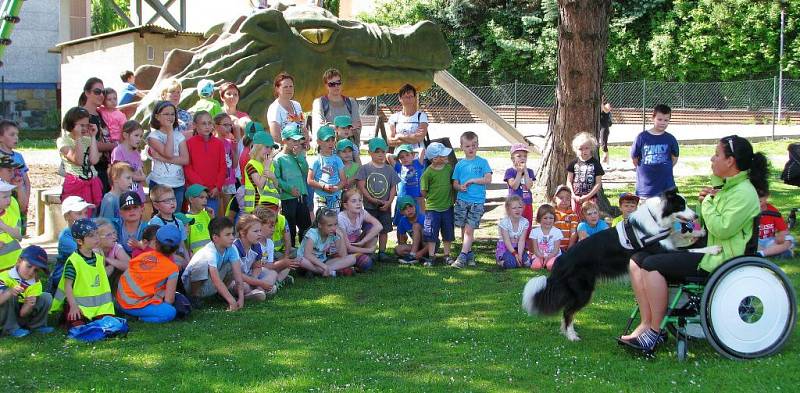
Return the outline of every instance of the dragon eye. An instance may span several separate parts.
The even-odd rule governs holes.
[[[300,31],[301,36],[309,42],[313,44],[322,45],[327,43],[330,39],[333,34],[333,30],[328,28],[308,28]]]

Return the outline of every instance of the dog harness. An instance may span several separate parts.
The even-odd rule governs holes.
[[[634,225],[630,223],[628,219],[625,219],[616,225],[616,228],[621,246],[626,249],[637,251],[643,249],[668,237],[672,229],[665,229],[655,234],[638,237]]]

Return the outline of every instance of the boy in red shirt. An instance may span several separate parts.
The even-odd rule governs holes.
[[[781,216],[780,212],[773,206],[767,202],[769,196],[768,192],[759,191],[759,199],[762,211],[759,221],[759,231],[758,254],[765,257],[774,256],[781,258],[793,258],[794,238],[789,233],[788,226]]]

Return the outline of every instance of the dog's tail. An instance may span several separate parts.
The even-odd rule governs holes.
[[[538,276],[529,280],[524,288],[522,296],[522,308],[530,315],[550,315],[554,314],[563,308],[565,303],[565,298],[562,286],[549,281],[546,276]]]

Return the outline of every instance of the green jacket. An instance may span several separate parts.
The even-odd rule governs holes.
[[[722,252],[717,255],[706,254],[698,266],[704,270],[711,272],[724,262],[734,257],[743,255],[747,243],[752,236],[753,228],[753,220],[760,212],[760,205],[756,190],[748,179],[749,171],[743,171],[736,175],[725,179],[712,175],[711,182],[713,186],[723,186],[714,197],[706,197],[703,201],[700,208],[700,214],[708,234],[708,245],[718,245],[722,246]]]
[[[296,187],[303,196],[308,194],[305,181],[309,169],[304,154],[301,153],[296,156],[283,152],[276,157],[274,164],[274,173],[277,179],[280,190],[280,200],[287,200],[296,198],[291,193],[292,187]]]

